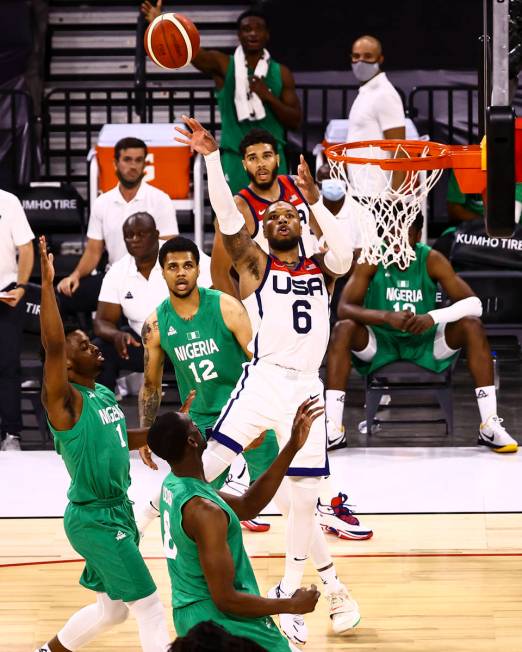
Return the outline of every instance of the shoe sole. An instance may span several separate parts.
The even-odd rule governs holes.
[[[330,445],[327,446],[327,451],[332,451],[344,448],[348,447],[347,446],[347,440],[343,440],[338,443]]]
[[[373,531],[366,531],[362,533],[358,533],[344,532],[336,528],[329,526],[321,524],[321,527],[325,533],[335,535],[339,538],[345,540],[365,540],[369,539],[373,537]]]
[[[485,440],[479,436],[477,443],[478,444],[486,447],[497,453],[513,453],[517,452],[518,448],[518,444],[508,444],[504,446],[498,447],[489,442]]]
[[[340,635],[347,636],[352,634],[360,622],[361,621],[361,617],[359,615],[359,618],[354,624],[347,628],[339,631],[334,630],[333,626],[332,624],[332,629],[336,635]]]
[[[240,521],[241,525],[246,529],[253,532],[266,532],[270,530],[270,524],[267,524],[254,526],[250,524],[245,521]]]

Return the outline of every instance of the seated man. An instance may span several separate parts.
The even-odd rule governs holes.
[[[279,488],[294,457],[307,441],[312,423],[324,413],[316,398],[307,400],[299,406],[292,425],[290,437],[273,463],[241,497],[218,492],[205,480],[202,457],[208,443],[188,415],[169,411],[156,418],[148,433],[148,445],[154,453],[169,463],[171,470],[163,482],[160,507],[163,547],[172,587],[172,601],[174,625],[178,636],[185,636],[190,629],[199,623],[211,620],[232,634],[250,639],[271,652],[286,652],[292,648],[269,616],[282,613],[301,614],[313,612],[320,594],[313,583],[310,589],[299,588],[286,598],[261,598],[255,576],[242,539],[240,521],[255,518],[259,511],[267,505]],[[196,395],[193,390],[186,403]]]
[[[147,212],[153,216],[161,238],[166,240],[179,233],[175,209],[168,195],[164,192],[146,183],[144,179],[145,175],[146,159],[148,152],[146,143],[139,139],[130,137],[119,140],[114,147],[114,165],[118,183],[114,188],[98,196],[93,204],[88,226],[86,247],[76,268],[70,275],[61,280],[57,287],[60,294],[60,309],[63,315],[75,316],[77,312],[93,312],[96,308],[96,302],[102,281],[102,275],[90,275],[98,266],[105,250],[108,255],[108,264],[112,265],[122,258],[126,252],[121,230],[124,222],[130,215],[140,212]]]
[[[342,294],[338,309],[339,320],[333,329],[328,350],[326,396],[327,428],[334,433],[343,430],[342,421],[346,386],[352,363],[363,376],[396,360],[407,360],[438,373],[447,368],[460,348],[464,348],[469,369],[475,385],[475,392],[482,422],[479,428],[478,444],[486,446],[499,453],[517,452],[518,445],[501,424],[502,420],[497,415],[496,395],[491,351],[481,321],[482,305],[469,286],[455,273],[448,260],[438,252],[419,242],[422,229],[422,215],[418,214],[409,232],[410,246],[415,249],[416,259],[402,272],[395,264],[387,267],[358,263]],[[453,302],[450,307],[435,310],[437,282]]]
[[[114,391],[116,381],[122,370],[143,372],[143,350],[140,334],[144,321],[153,310],[169,296],[168,288],[158,261],[159,243],[159,235],[154,218],[148,213],[142,212],[131,215],[123,224],[123,238],[128,253],[111,267],[104,278],[99,296],[94,323],[94,331],[97,337],[96,343],[105,358],[104,368],[97,381]],[[202,284],[210,284],[209,264],[207,256],[207,274],[201,274]],[[122,317],[126,318],[128,325],[120,326]]]

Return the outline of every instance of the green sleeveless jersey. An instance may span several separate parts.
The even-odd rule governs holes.
[[[415,248],[416,258],[406,270],[400,270],[395,264],[385,268],[380,264],[370,284],[364,300],[364,307],[376,310],[394,311],[409,310],[415,314],[425,314],[436,307],[436,284],[428,275],[426,261],[431,248],[425,244],[417,243]],[[386,324],[377,327],[393,331],[398,336],[411,337],[410,333],[403,333]]]
[[[221,292],[199,287],[200,303],[198,311],[191,320],[184,320],[177,314],[168,298],[157,307],[157,314],[161,346],[172,362],[175,372],[181,399],[183,402],[191,390],[196,389],[196,395],[190,410],[190,416],[204,435],[204,428],[212,427],[235,386],[242,372],[242,365],[247,361],[247,357],[233,334],[224,323],[220,305]]]
[[[82,412],[79,419],[71,430],[57,430],[49,424],[54,440],[56,452],[62,456],[71,480],[67,496],[72,503],[83,504],[104,504],[125,497],[130,483],[130,465],[127,432],[125,417],[117,402],[114,393],[101,384],[96,384],[94,390],[72,382],[83,398]]]
[[[163,483],[160,504],[162,537],[172,589],[172,605],[175,610],[203,600],[211,600],[211,595],[200,562],[196,543],[186,534],[182,524],[182,510],[185,503],[197,496],[210,500],[218,505],[225,513],[229,521],[227,535],[227,540],[235,566],[234,588],[238,591],[260,596],[258,587],[250,561],[244,548],[240,523],[235,513],[208,483],[189,477],[178,477],[169,472]]]
[[[220,147],[224,150],[230,150],[239,154],[239,144],[245,135],[253,128],[259,128],[264,129],[271,133],[282,147],[285,143],[285,129],[268,105],[264,104],[266,115],[262,120],[250,121],[251,120],[238,121],[234,102],[235,86],[235,72],[234,57],[230,56],[229,63],[226,74],[223,87],[215,92],[221,116],[221,138]],[[282,92],[283,86],[280,64],[270,58],[267,74],[264,81],[273,94],[279,98]],[[255,73],[250,67],[248,71],[249,77]]]

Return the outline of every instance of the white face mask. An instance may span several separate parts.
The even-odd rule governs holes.
[[[331,201],[338,201],[343,198],[346,193],[346,184],[343,180],[335,179],[324,179],[321,184],[321,192],[324,198]]]
[[[352,63],[352,70],[356,78],[363,83],[366,82],[376,75],[380,71],[379,62],[372,63],[364,61],[358,61]]]

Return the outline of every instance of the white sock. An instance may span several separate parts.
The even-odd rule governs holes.
[[[142,599],[132,602],[126,603],[137,622],[138,626],[141,645],[143,652],[165,652],[171,640],[168,631],[164,607],[156,590],[154,593]]]
[[[281,585],[282,590],[287,594],[291,594],[300,587],[304,570],[311,548],[315,533],[315,526],[318,525],[315,514],[319,484],[321,479],[317,477],[308,478],[288,478],[288,485],[290,489],[290,507],[287,525],[287,540],[285,566],[285,570]]]
[[[57,635],[58,639],[63,647],[73,651],[88,643],[101,633],[112,627],[125,621],[128,616],[128,609],[121,600],[111,600],[106,593],[96,593],[97,602],[81,609],[71,617]]]
[[[326,414],[327,418],[333,421],[337,426],[341,427],[343,423],[343,418],[345,398],[345,391],[333,390],[326,389],[325,396]]]
[[[497,413],[497,403],[495,385],[480,387],[475,388],[475,393],[480,413],[482,423],[485,423],[491,416],[495,416]]]
[[[335,567],[332,564],[332,566],[323,570],[318,571],[322,582],[324,586],[327,593],[331,593],[339,590],[341,583],[336,573]]]
[[[159,493],[153,497],[153,498],[141,512],[136,519],[137,525],[141,536],[153,521],[160,515],[159,510],[160,497],[160,493]]]

